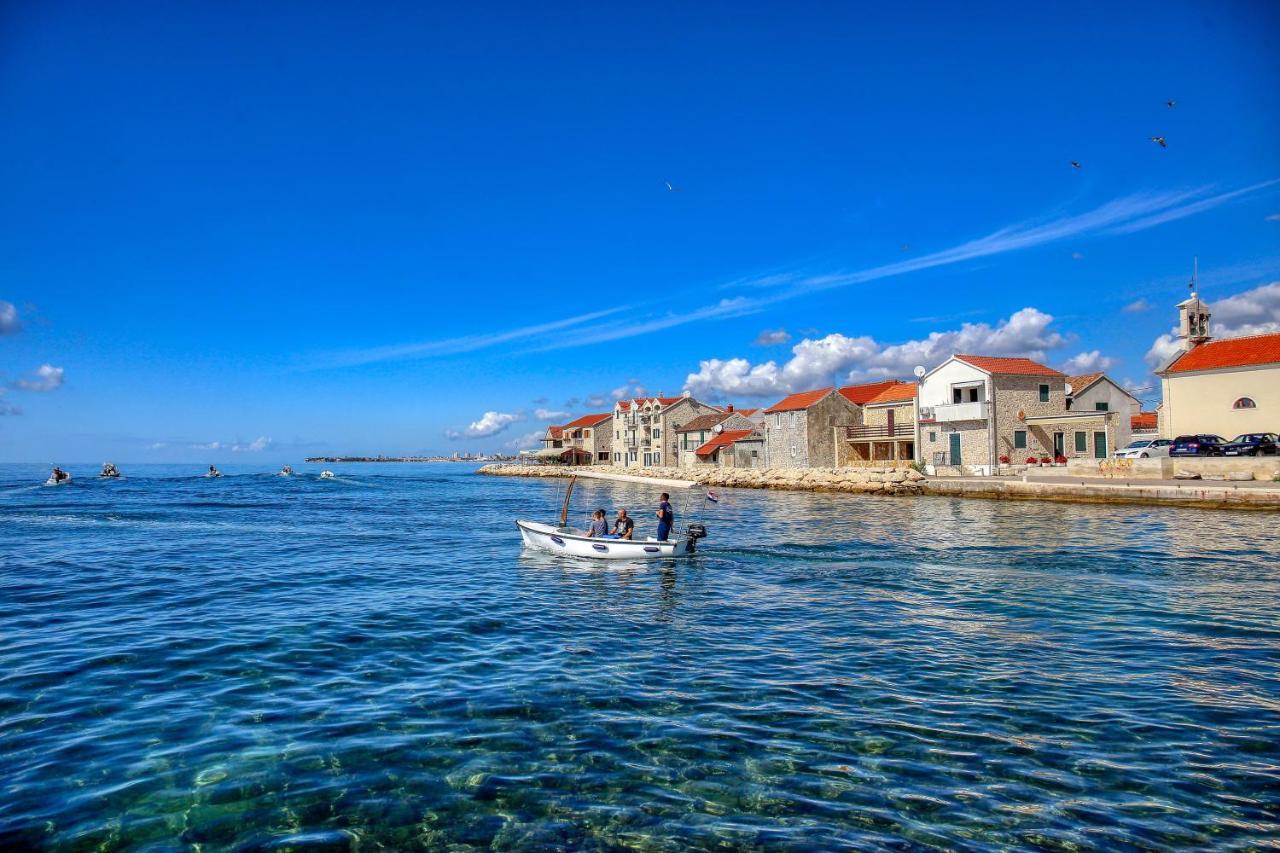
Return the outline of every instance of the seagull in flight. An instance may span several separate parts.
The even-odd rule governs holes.
[[[1167,143],[1165,137],[1161,136],[1154,136],[1149,138],[1150,140],[1157,143],[1162,148],[1167,148]]]
[[[1176,100],[1168,100],[1165,105],[1169,108],[1175,108],[1177,103]]]
[[[1082,164],[1078,161],[1075,160],[1071,161],[1071,166],[1076,169],[1082,168]]]
[[[680,188],[673,186],[669,180],[664,180],[667,191],[672,192],[676,192],[681,191]]]

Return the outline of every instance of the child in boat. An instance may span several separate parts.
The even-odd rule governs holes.
[[[609,527],[603,509],[597,509],[592,516],[592,520],[587,535],[590,538],[600,538],[607,537],[609,532]]]

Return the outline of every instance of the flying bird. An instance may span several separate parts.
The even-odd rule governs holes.
[[[1071,161],[1071,166],[1076,169],[1082,168],[1082,164],[1078,161]]]
[[[1165,103],[1168,108],[1175,108],[1177,103],[1176,100],[1170,100]]]
[[[680,191],[680,188],[674,187],[669,180],[664,180],[667,191],[672,192],[676,192]]]
[[[1165,137],[1161,136],[1154,136],[1149,138],[1150,140],[1157,143],[1162,148],[1167,148],[1167,143]]]

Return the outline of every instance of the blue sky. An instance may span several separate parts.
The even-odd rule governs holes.
[[[0,6],[0,413],[2,461],[271,461],[322,452],[405,453],[502,448],[625,387],[760,402],[802,385],[902,373],[953,346],[1033,354],[1056,366],[1104,364],[1115,378],[1149,383],[1148,353],[1170,326],[1196,254],[1206,300],[1222,305],[1223,335],[1280,325],[1280,204],[1280,5],[1268,2],[960,6],[867,4],[516,5],[116,4],[36,2]]]

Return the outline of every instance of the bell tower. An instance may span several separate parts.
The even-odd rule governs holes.
[[[1210,313],[1209,306],[1199,298],[1196,291],[1198,275],[1198,260],[1197,258],[1189,287],[1191,290],[1190,297],[1179,304],[1179,335],[1184,351],[1189,351],[1210,338],[1209,327]]]

